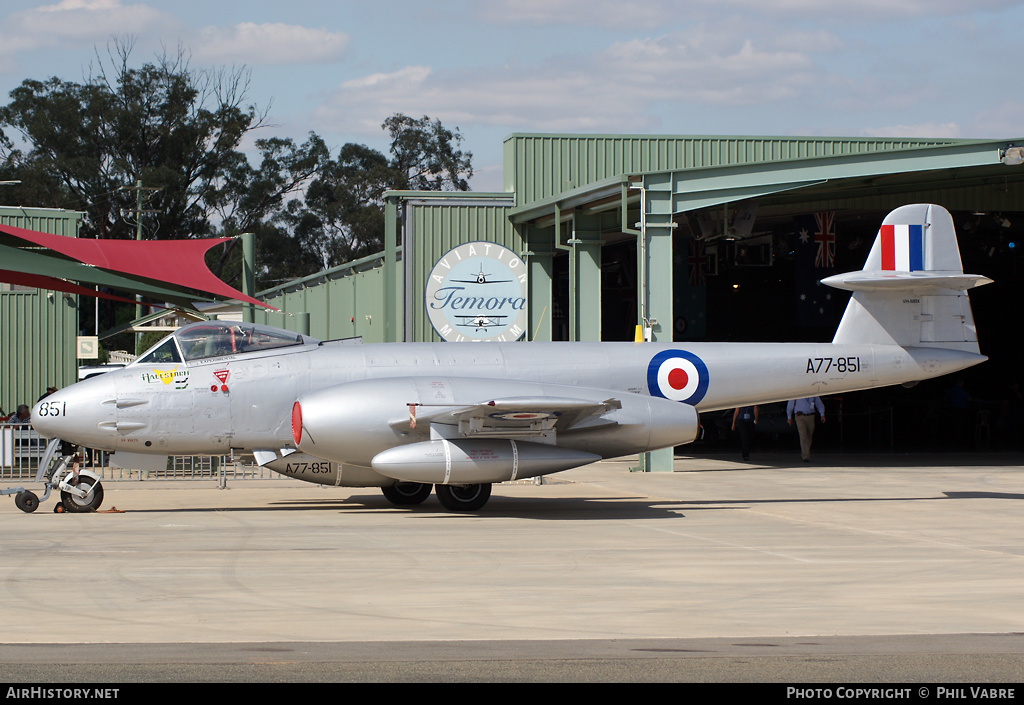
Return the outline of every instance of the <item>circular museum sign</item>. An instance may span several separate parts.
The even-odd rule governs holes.
[[[509,249],[495,243],[472,242],[460,245],[443,255],[430,272],[425,289],[425,304],[429,319],[437,333],[446,341],[516,341],[524,333],[526,321],[527,276],[525,263]]]

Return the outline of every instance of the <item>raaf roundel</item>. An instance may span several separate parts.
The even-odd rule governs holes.
[[[659,396],[674,401],[695,405],[702,401],[708,389],[709,375],[707,366],[697,355],[680,349],[670,349],[661,352],[654,356],[648,366],[648,390],[654,396]]]

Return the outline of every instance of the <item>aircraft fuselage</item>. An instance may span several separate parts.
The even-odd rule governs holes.
[[[963,369],[984,359],[981,355],[938,348],[906,349],[898,346],[813,344],[631,343],[351,344],[327,343],[171,364],[136,364],[59,391],[42,402],[33,415],[37,428],[83,445],[114,451],[168,454],[221,454],[232,448],[247,450],[294,446],[291,419],[293,402],[305,395],[336,387],[337,404],[389,409],[386,419],[367,413],[367,421],[378,425],[405,418],[408,404],[431,404],[431,394],[450,380],[471,379],[479,389],[479,399],[459,399],[452,403],[485,402],[496,393],[488,382],[528,383],[668,398],[702,412],[806,396],[833,394],[924,379]],[[598,437],[608,436],[609,428],[594,433],[584,428],[568,431],[558,443],[598,448],[602,457],[614,457],[640,451]],[[345,396],[343,386],[360,380],[418,380],[419,387],[397,387],[390,399]],[[658,365],[669,368],[658,381]],[[583,436],[578,443],[570,443],[570,435]]]

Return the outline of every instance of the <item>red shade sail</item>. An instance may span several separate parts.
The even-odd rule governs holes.
[[[165,240],[145,241],[80,239],[48,234],[0,224],[0,232],[96,267],[184,287],[224,298],[255,304],[263,308],[273,308],[242,293],[217,278],[207,267],[204,258],[207,250],[231,238],[220,238],[189,240]]]

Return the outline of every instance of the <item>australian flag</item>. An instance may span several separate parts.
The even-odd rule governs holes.
[[[821,284],[820,280],[834,273],[836,239],[834,212],[822,212],[794,218],[794,249],[796,312],[796,324],[802,327],[834,326],[833,289]]]

